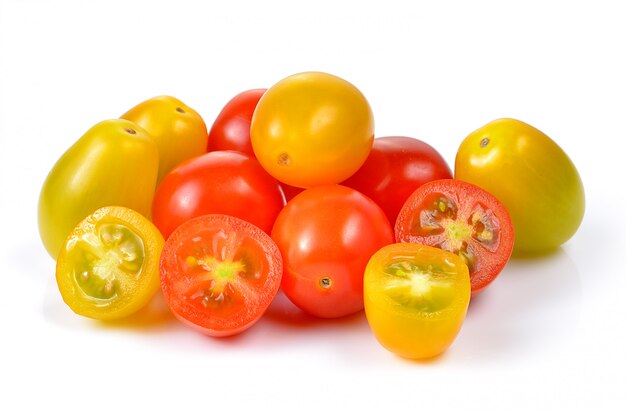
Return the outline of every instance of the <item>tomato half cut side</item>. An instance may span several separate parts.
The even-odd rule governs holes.
[[[239,333],[250,327],[263,315],[278,291],[282,275],[282,261],[279,250],[271,238],[259,228],[246,221],[227,215],[211,214],[197,217],[180,225],[166,241],[161,258],[161,285],[167,304],[178,319],[197,330],[211,336],[227,336]]]
[[[434,246],[459,255],[469,267],[473,294],[480,292],[492,282],[502,270],[510,258],[514,242],[513,225],[508,211],[494,196],[475,185],[455,179],[441,179],[424,184],[413,193],[406,202],[400,212],[394,228],[397,242],[408,242]]]

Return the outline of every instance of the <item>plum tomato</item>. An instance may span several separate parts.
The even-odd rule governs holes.
[[[146,305],[159,289],[159,260],[164,241],[157,228],[148,220],[134,210],[122,207],[114,206],[100,208],[79,223],[67,238],[58,256],[56,267],[56,281],[64,302],[77,314],[95,319],[106,320],[118,319],[131,315]]]
[[[277,246],[267,234],[255,226],[243,220],[227,215],[212,214],[200,216],[185,222],[175,230],[166,242],[161,256],[161,286],[165,299],[175,316],[184,323],[205,334],[218,337],[236,334],[250,327],[262,316],[279,290],[282,273],[282,260]]]
[[[241,152],[251,157],[255,157],[250,140],[250,127],[253,114],[258,102],[267,89],[260,88],[248,90],[238,94],[225,105],[217,117],[210,130],[208,142],[207,151],[230,150]]]
[[[549,252],[557,248],[573,236],[582,222],[585,206],[585,199],[582,181],[574,164],[561,147],[544,133],[530,125],[515,119],[498,119],[471,133],[460,145],[455,159],[455,177],[482,187],[498,198],[510,212],[515,230],[515,239],[514,255],[528,255]]]
[[[470,281],[468,267],[458,255],[430,246],[408,243],[396,243],[384,247],[373,255],[367,265],[364,276],[364,304],[367,320],[377,340],[388,350],[400,356],[413,359],[422,359],[434,357],[444,352],[455,339],[464,321],[470,300]]]
[[[200,115],[193,109],[174,97],[168,96],[159,96],[147,100],[130,109],[120,117],[135,122],[145,129],[156,142],[159,150],[159,167],[158,182],[174,167],[184,160],[206,153],[206,149],[208,136],[206,124]]]
[[[269,233],[276,217],[284,205],[284,199],[278,181],[268,174],[255,159],[238,152],[228,151],[214,151],[184,162],[167,174],[155,192],[152,216],[153,221],[166,239],[173,232],[175,228],[187,220],[205,214],[227,214],[246,220]]]
[[[396,241],[415,243],[438,247],[459,255],[469,267],[472,293],[474,294],[484,289],[498,276],[510,258],[514,242],[514,233],[510,215],[506,209],[493,195],[470,183],[451,179],[443,179],[426,183],[416,190],[407,200],[399,214],[395,226]]]
[[[297,195],[286,205],[277,218],[272,231],[272,237],[283,255],[284,271],[281,287],[287,297],[302,310],[317,317],[334,318],[353,314],[363,309],[363,273],[370,256],[383,246],[393,242],[393,231],[383,211],[370,199],[353,189],[338,185],[327,185],[308,189]]]
[[[397,136],[375,138],[370,154],[359,170],[341,184],[357,190],[374,200],[385,212],[391,224],[395,223],[399,211],[413,191],[426,182],[439,179],[452,178],[452,172],[444,159],[438,151],[428,144],[416,138]]]
[[[269,173],[283,183],[298,187],[308,187],[341,182],[357,171],[369,154],[374,138],[374,119],[369,103],[361,92],[352,84],[336,76],[318,72],[306,72],[289,76],[270,87],[257,104],[251,124],[251,143],[257,159]]]

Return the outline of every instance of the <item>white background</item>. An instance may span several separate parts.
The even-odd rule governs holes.
[[[1,142],[0,331],[0,411],[56,406],[68,410],[130,410],[224,410],[241,407],[251,410],[626,410],[626,318],[624,147],[626,111],[626,15],[617,1],[473,1],[296,2],[260,1],[0,1],[0,136]],[[161,94],[172,94],[196,109],[210,126],[222,105],[241,90],[269,86],[287,75],[308,70],[327,71],[351,81],[368,97],[376,118],[376,136],[396,134],[418,137],[436,147],[452,166],[457,147],[468,133],[494,119],[506,116],[521,119],[543,130],[561,145],[576,164],[585,184],[587,203],[585,219],[577,234],[554,255],[539,260],[513,260],[490,288],[473,301],[459,338],[445,355],[427,363],[407,362],[382,349],[373,337],[362,314],[338,321],[320,321],[305,317],[280,297],[259,324],[236,338],[219,340],[205,337],[176,322],[158,305],[142,318],[109,326],[77,317],[63,304],[54,281],[54,263],[39,242],[35,208],[42,183],[58,157],[94,123],[118,116],[142,100]]]

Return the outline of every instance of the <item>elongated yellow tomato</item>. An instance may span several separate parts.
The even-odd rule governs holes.
[[[71,230],[84,218],[99,208],[110,205],[124,206],[135,210],[145,216],[149,216],[156,183],[158,167],[158,153],[156,144],[146,131],[136,124],[126,120],[117,119],[104,121],[95,125],[90,129],[64,153],[54,166],[44,182],[40,195],[38,209],[38,217],[40,236],[49,254],[56,259],[62,245]]]
[[[471,133],[460,145],[455,162],[455,178],[472,183],[485,189],[499,199],[508,210],[512,218],[515,234],[514,255],[534,254],[546,252],[555,249],[572,237],[581,223],[584,213],[585,205],[583,184],[574,164],[558,144],[534,127],[515,119],[498,119]]]
[[[364,295],[365,311],[368,322],[377,340],[386,348],[399,356],[415,359],[424,359],[436,356],[444,352],[455,339],[463,323],[469,303],[471,291],[468,267],[458,255],[433,247],[410,243],[396,243],[384,247],[372,256],[366,268],[364,278]]]
[[[257,158],[264,168],[279,181],[295,187],[310,187],[341,182],[356,172],[365,161],[372,147],[374,135],[374,123],[372,111],[365,97],[354,85],[336,76],[318,72],[307,72],[293,75],[282,80],[267,90],[257,105],[252,118],[250,132],[252,147]]]
[[[205,122],[197,112],[176,98],[169,96],[158,96],[145,101],[137,105],[121,116],[121,118],[135,122],[145,129],[156,141],[159,152],[159,168],[158,181],[160,182],[164,175],[181,162],[192,157],[198,156],[206,152],[208,134]]]
[[[105,207],[99,209],[79,223],[67,238],[57,260],[56,273],[57,284],[64,301],[75,313],[91,318],[105,320],[120,319],[138,311],[149,302],[160,287],[159,272],[159,260],[164,241],[158,229],[147,219],[131,209],[120,207]]]

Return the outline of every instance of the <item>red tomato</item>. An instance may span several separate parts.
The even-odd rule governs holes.
[[[241,153],[229,151],[211,152],[182,163],[165,176],[155,193],[152,214],[153,221],[166,239],[178,226],[190,219],[201,215],[214,213],[231,215],[247,221],[270,233],[274,220],[284,205],[283,195],[278,182],[266,172],[257,161]]]
[[[514,240],[512,221],[506,208],[492,195],[475,185],[458,180],[444,179],[426,183],[416,190],[409,198],[399,213],[395,226],[395,234],[398,242],[408,242],[437,247],[455,253],[464,259],[469,268],[472,294],[481,291],[493,281],[502,270],[511,256]]]
[[[285,269],[281,287],[288,298],[305,312],[322,318],[334,318],[351,314],[363,310],[363,274],[370,257],[380,248],[393,242],[393,231],[384,213],[372,200],[353,189],[338,185],[326,185],[305,190],[289,201],[276,220],[272,234],[281,252]]]
[[[240,219],[225,215],[204,215],[188,221],[175,230],[165,244],[160,260],[161,284],[164,296],[173,313],[184,323],[206,334],[213,336],[227,336],[241,332],[255,323],[267,309],[279,289],[282,272],[282,262],[279,250],[269,236],[254,225]]]
[[[355,189],[366,195],[376,202],[385,212],[390,222],[394,223],[400,210],[413,191],[425,183],[434,180],[452,178],[451,170],[439,152],[428,144],[415,138],[395,136],[375,138],[372,150],[362,167],[351,177],[341,184]]]
[[[250,139],[250,125],[253,114],[258,102],[267,89],[253,89],[242,92],[230,100],[221,111],[212,126],[209,135],[207,151],[226,150],[235,150],[246,154],[255,158]]]

